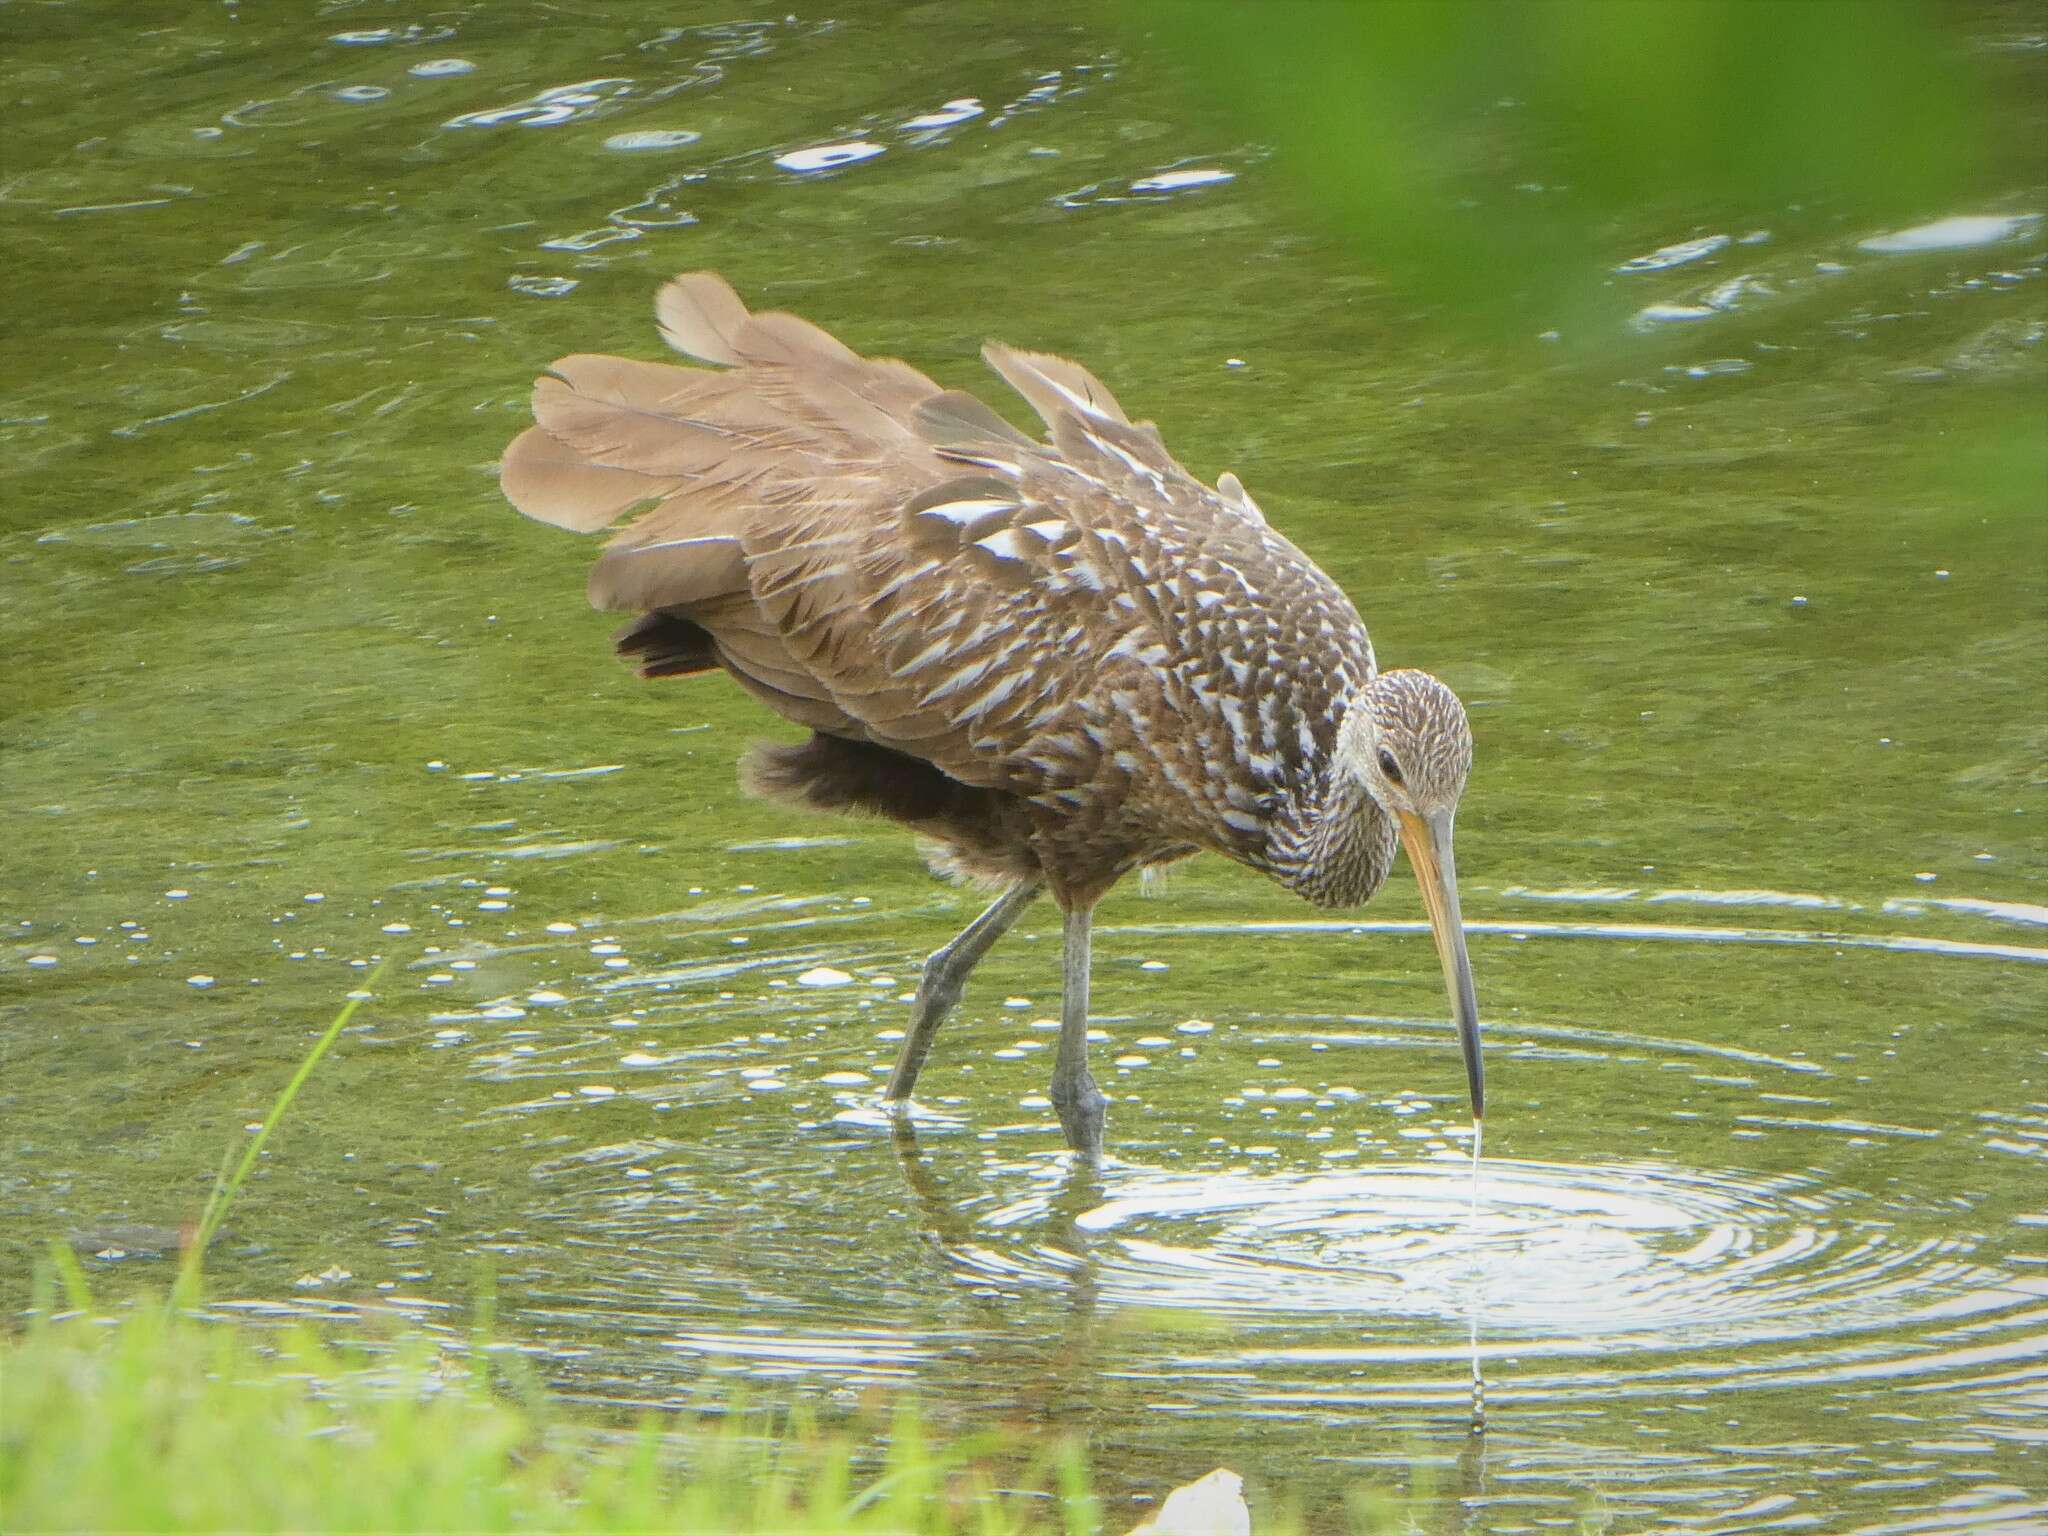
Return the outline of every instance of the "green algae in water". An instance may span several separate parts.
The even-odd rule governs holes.
[[[825,1405],[915,1389],[944,1425],[1014,1418],[1086,1430],[1112,1492],[1157,1491],[1216,1461],[1302,1500],[1440,1454],[1476,1529],[1526,1523],[1597,1488],[1616,1519],[1789,1499],[1788,1514],[1870,1520],[1967,1496],[1970,1520],[2023,1519],[2042,1384],[2044,872],[2038,814],[2044,300],[2039,232],[1949,250],[1865,248],[1956,217],[2016,219],[2048,209],[2032,11],[1990,9],[1966,42],[2022,161],[1894,218],[1764,202],[1622,207],[1596,261],[1616,325],[1591,344],[1568,314],[1532,313],[1518,345],[1472,343],[1393,272],[1328,237],[1286,192],[1284,156],[1197,113],[1180,67],[1081,9],[1049,16],[853,7],[834,22],[477,13],[359,43],[383,21],[52,8],[16,19],[1,69],[17,107],[1,235],[17,278],[0,405],[7,860],[0,870],[0,1077],[7,1145],[0,1279],[19,1304],[50,1235],[196,1217],[219,1158],[372,964],[393,965],[259,1161],[210,1266],[228,1314],[343,1316],[397,1297],[454,1310],[496,1269],[501,1328],[563,1393],[630,1411],[733,1380]],[[1479,746],[1459,854],[1496,1100],[1475,1229],[1454,1045],[1412,882],[1336,924],[1217,860],[1115,895],[1097,916],[1099,1062],[1120,1163],[1077,1185],[1043,1103],[1058,933],[1026,922],[991,956],[924,1073],[927,1114],[901,1143],[871,1113],[923,955],[966,922],[978,898],[933,881],[907,838],[745,802],[732,763],[777,724],[723,685],[643,686],[608,657],[608,621],[581,608],[582,554],[502,505],[491,472],[539,366],[575,347],[645,354],[649,295],[673,271],[702,266],[956,386],[990,389],[974,351],[984,334],[1084,358],[1204,476],[1228,470],[1358,599],[1384,660],[1435,669],[1468,700]],[[1475,1273],[1492,1458],[1465,1459]],[[98,1260],[102,1293],[164,1285],[162,1261]],[[777,157],[854,142],[883,153],[798,173]],[[607,147],[620,134],[688,134],[656,154]]]

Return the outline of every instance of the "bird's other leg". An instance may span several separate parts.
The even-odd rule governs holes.
[[[959,1000],[968,974],[1038,895],[1043,887],[1035,880],[1023,880],[1009,888],[956,937],[926,960],[909,1027],[887,1087],[887,1099],[901,1101],[909,1099],[939,1026]]]
[[[1072,906],[1065,912],[1062,1013],[1054,1073],[1048,1092],[1070,1147],[1093,1161],[1101,1156],[1106,1101],[1087,1069],[1087,1047],[1092,904]]]

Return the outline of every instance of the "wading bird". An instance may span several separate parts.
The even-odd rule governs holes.
[[[715,273],[690,273],[665,285],[656,307],[663,338],[706,369],[583,354],[561,358],[535,383],[535,423],[507,448],[500,483],[520,512],[579,533],[605,529],[630,510],[588,579],[592,606],[639,615],[615,639],[649,679],[721,670],[811,736],[803,745],[755,747],[741,769],[750,792],[819,808],[881,815],[934,840],[950,870],[1004,886],[994,903],[927,962],[888,1097],[907,1101],[937,1031],[974,966],[1042,891],[1064,912],[1062,1023],[1049,1095],[1071,1147],[1100,1155],[1105,1103],[1086,1066],[1091,911],[1127,873],[1209,849],[1263,872],[1320,906],[1356,906],[1379,890],[1401,841],[1424,892],[1477,1116],[1484,1111],[1477,1010],[1456,893],[1452,822],[1472,758],[1466,712],[1447,686],[1420,670],[1379,671],[1363,622],[1344,592],[1269,523],[1233,474],[1203,485],[1084,368],[1061,358],[989,344],[982,355],[1043,419],[1045,438],[1027,437],[970,393],[947,390],[899,360],[865,358],[793,314],[751,311]]]

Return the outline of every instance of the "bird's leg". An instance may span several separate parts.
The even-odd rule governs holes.
[[[1086,1063],[1092,906],[1075,905],[1065,912],[1062,1015],[1054,1072],[1048,1092],[1070,1147],[1092,1160],[1100,1158],[1106,1101],[1090,1074]]]
[[[955,938],[927,959],[913,1008],[910,1025],[887,1087],[888,1100],[907,1101],[940,1025],[959,1000],[968,974],[1038,895],[1043,887],[1034,880],[1022,880],[1008,889]]]

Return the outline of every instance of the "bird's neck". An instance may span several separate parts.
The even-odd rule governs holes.
[[[1396,840],[1393,820],[1375,803],[1355,776],[1333,769],[1314,803],[1302,806],[1279,839],[1282,855],[1275,872],[1286,886],[1319,907],[1348,907],[1363,904],[1382,886],[1391,868]]]

